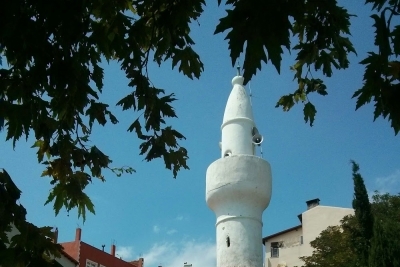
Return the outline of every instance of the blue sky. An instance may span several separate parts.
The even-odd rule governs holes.
[[[95,127],[92,141],[111,157],[115,166],[130,166],[137,170],[136,174],[119,177],[106,172],[106,182],[94,181],[87,190],[95,205],[96,215],[89,215],[85,223],[73,212],[68,213],[63,210],[56,218],[51,205],[43,206],[50,189],[49,179],[39,177],[44,167],[37,163],[35,150],[30,148],[34,139],[21,140],[13,151],[11,142],[0,142],[0,166],[7,170],[23,193],[20,201],[28,210],[28,220],[40,226],[48,225],[58,227],[60,242],[73,241],[76,227],[82,227],[82,240],[100,249],[103,243],[108,251],[113,241],[117,246],[117,254],[127,260],[144,257],[146,267],[161,265],[165,267],[180,266],[186,261],[196,266],[215,266],[215,217],[205,204],[205,175],[208,165],[221,156],[218,144],[221,135],[220,127],[226,102],[231,89],[231,80],[237,71],[232,66],[224,35],[213,35],[218,19],[225,14],[224,7],[217,7],[216,1],[208,1],[199,23],[193,23],[193,38],[196,43],[195,47],[205,66],[205,71],[199,80],[190,80],[171,68],[171,62],[166,62],[163,66],[151,65],[148,71],[154,85],[176,94],[175,108],[179,118],[166,121],[186,136],[187,140],[181,144],[188,149],[190,170],[181,171],[175,180],[160,159],[147,164],[139,154],[139,143],[134,134],[125,131],[138,114],[132,111],[121,112],[120,108],[114,107],[115,103],[129,92],[128,81],[115,63],[105,64],[105,80],[102,101],[109,103],[120,122],[117,126]],[[279,76],[271,64],[263,65],[262,70],[251,81],[253,112],[260,133],[264,135],[263,157],[271,163],[273,179],[272,199],[263,216],[263,236],[297,225],[297,215],[306,209],[305,201],[319,197],[322,205],[350,207],[353,194],[350,160],[358,161],[369,192],[379,190],[383,192],[398,193],[400,186],[400,136],[395,136],[387,121],[380,118],[373,122],[373,105],[368,105],[355,112],[355,100],[350,98],[354,91],[362,86],[363,68],[356,63],[363,59],[368,51],[373,49],[372,21],[361,1],[342,1],[351,12],[359,16],[352,18],[352,38],[359,56],[351,55],[352,66],[347,70],[336,71],[333,78],[325,79],[330,95],[310,97],[318,111],[314,127],[304,123],[301,105],[286,113],[274,106],[281,95],[294,91],[296,84],[289,68],[294,62],[295,53],[285,55]],[[2,131],[0,136],[4,141],[6,134]]]

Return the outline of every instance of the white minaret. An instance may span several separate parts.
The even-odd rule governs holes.
[[[258,134],[253,118],[252,108],[250,100],[243,85],[243,76],[235,76],[232,81],[233,88],[228,99],[221,128],[222,132],[221,152],[222,156],[208,167],[206,177],[206,201],[209,208],[213,210],[216,217],[217,267],[263,267],[262,231],[262,214],[269,204],[271,193],[271,174],[270,163],[255,155],[255,145],[262,143],[262,136]]]

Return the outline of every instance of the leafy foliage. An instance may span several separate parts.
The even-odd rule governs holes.
[[[339,226],[331,226],[326,229],[314,240],[310,244],[314,249],[312,256],[308,256],[300,257],[300,259],[304,261],[304,267],[316,266],[337,267],[343,267],[356,266],[356,259],[354,255],[353,247],[349,245],[351,237],[350,233]]]
[[[18,0],[14,1],[3,1],[0,5],[0,54],[10,66],[0,69],[0,118],[5,119],[6,140],[12,140],[14,146],[21,137],[33,134],[36,140],[32,147],[37,149],[38,161],[46,166],[42,176],[49,176],[54,187],[46,203],[53,202],[56,215],[63,206],[68,210],[77,207],[79,215],[85,216],[86,209],[94,213],[94,206],[84,190],[94,177],[104,181],[103,169],[111,169],[118,174],[135,172],[132,168],[111,167],[112,160],[101,151],[100,147],[92,144],[90,140],[94,125],[117,124],[118,120],[109,110],[109,104],[99,102],[99,96],[103,89],[103,71],[101,65],[102,59],[118,61],[130,82],[133,91],[117,103],[124,110],[132,109],[142,113],[127,130],[134,131],[143,142],[139,149],[147,161],[157,158],[163,158],[167,168],[172,170],[174,177],[181,168],[187,168],[188,153],[178,143],[184,136],[166,123],[165,117],[175,118],[176,114],[171,104],[175,99],[173,94],[165,94],[164,90],[153,86],[147,73],[147,66],[150,56],[159,64],[172,58],[172,67],[179,66],[179,71],[190,78],[199,77],[204,65],[193,50],[189,24],[200,15],[204,4],[203,0],[180,1],[160,3],[156,1],[92,1],[78,2],[69,0],[52,2]]]
[[[93,144],[90,139],[96,125],[119,124],[118,118],[109,110],[110,103],[100,102],[104,77],[102,63],[116,60],[129,81],[132,91],[116,103],[124,111],[133,110],[137,115],[126,129],[143,142],[139,146],[139,153],[147,161],[162,157],[166,168],[171,170],[175,178],[182,168],[187,169],[188,152],[178,143],[186,137],[167,123],[167,119],[177,117],[173,105],[176,96],[152,84],[146,68],[151,60],[160,65],[167,63],[189,78],[199,78],[204,66],[194,48],[194,42],[190,35],[191,25],[203,12],[204,0],[180,0],[170,1],[148,0],[125,0],[111,1],[103,0],[75,1],[5,0],[0,2],[0,131],[6,131],[6,141],[16,142],[31,135],[35,140],[32,146],[37,152],[38,162],[44,165],[43,176],[50,177],[53,188],[46,203],[52,202],[56,215],[63,206],[68,210],[77,208],[79,216],[86,218],[86,209],[94,213],[94,205],[83,190],[95,179],[104,180],[104,170],[109,169],[118,175],[135,172],[131,167],[114,167],[109,156],[103,153],[99,144]],[[313,125],[318,110],[308,97],[313,93],[324,96],[329,94],[322,78],[332,76],[334,69],[346,69],[349,65],[348,55],[356,51],[350,39],[350,14],[334,0],[216,0],[227,7],[226,17],[221,18],[214,33],[226,33],[233,66],[243,52],[243,75],[247,83],[264,64],[271,63],[280,74],[283,51],[297,52],[292,68],[297,85],[292,93],[282,96],[275,105],[288,112],[296,103],[302,103],[305,122]],[[396,135],[400,129],[400,60],[400,27],[397,22],[400,11],[400,0],[366,0],[365,5],[372,5],[371,18],[374,22],[376,51],[371,51],[361,64],[365,66],[364,85],[352,95],[357,99],[356,109],[372,101],[375,105],[374,118],[387,117]],[[3,60],[9,66],[3,67]]]
[[[148,162],[156,158],[163,158],[166,168],[171,169],[175,178],[181,168],[187,169],[187,151],[177,143],[185,137],[166,123],[165,118],[175,118],[176,114],[171,104],[175,99],[173,94],[166,94],[164,90],[153,86],[147,72],[147,65],[151,56],[159,64],[170,59],[172,66],[190,78],[199,77],[204,65],[191,47],[194,43],[190,36],[190,23],[198,18],[204,4],[204,0],[174,1],[170,2],[125,0],[119,1],[72,1],[68,0],[48,2],[44,1],[8,0],[0,2],[0,58],[6,61],[9,67],[0,68],[0,130],[6,130],[6,140],[12,141],[14,147],[19,139],[33,134],[35,141],[32,147],[37,150],[38,162],[45,166],[42,176],[49,176],[53,187],[45,204],[52,202],[56,216],[63,207],[67,210],[78,208],[78,214],[85,220],[87,210],[94,213],[94,205],[83,190],[96,178],[104,182],[104,169],[109,169],[118,175],[135,172],[131,167],[111,167],[112,160],[102,152],[99,146],[91,142],[90,138],[96,124],[103,126],[119,122],[109,109],[109,104],[100,101],[103,85],[102,61],[117,60],[128,79],[132,92],[117,103],[124,110],[132,109],[140,114],[127,131],[134,131],[143,142],[138,149]],[[45,254],[38,252],[27,257],[11,251],[15,244],[29,251],[30,242],[40,242],[50,235],[48,229],[39,229],[25,222],[25,209],[15,204],[12,209],[18,209],[21,214],[18,221],[11,218],[5,222],[3,218],[16,216],[15,211],[7,209],[1,212],[2,227],[0,234],[7,245],[4,234],[13,223],[22,234],[14,237],[6,251],[9,259],[21,256],[21,262],[31,261]],[[5,170],[2,177],[7,177],[7,192],[14,193],[12,201],[17,200],[17,190]],[[4,262],[0,262],[0,266],[9,266],[4,256]],[[43,264],[31,262],[31,266],[47,266]],[[32,234],[27,241],[19,237],[27,238],[27,231]],[[43,243],[43,247],[53,248],[49,244]]]
[[[261,69],[261,60],[266,63],[270,60],[279,72],[280,70],[281,55],[283,51],[281,47],[284,46],[288,49],[290,48],[289,34],[290,26],[289,16],[292,11],[289,1],[271,0],[273,1],[258,1],[254,0],[248,1],[243,1],[229,0],[225,2],[233,6],[233,10],[227,10],[227,16],[221,19],[216,28],[215,33],[220,33],[225,31],[231,29],[225,38],[229,40],[229,48],[231,52],[232,66],[242,52],[246,42],[246,49],[244,63],[243,64],[245,83],[256,73],[257,69]],[[267,49],[267,56],[264,49]]]
[[[109,111],[109,104],[100,102],[103,85],[102,61],[118,61],[133,90],[116,104],[124,110],[132,109],[140,114],[127,129],[143,141],[138,149],[147,161],[157,158],[163,158],[166,168],[171,169],[175,178],[180,168],[187,168],[187,151],[178,144],[185,137],[166,123],[165,118],[177,117],[171,103],[175,101],[174,94],[166,94],[165,90],[154,86],[147,72],[147,65],[151,59],[160,65],[168,61],[188,78],[199,77],[204,67],[193,47],[194,42],[190,36],[190,23],[197,20],[203,11],[204,0],[163,2],[150,0],[95,1],[75,2],[68,0],[46,3],[41,1],[5,0],[0,5],[0,54],[10,66],[0,69],[0,118],[5,121],[6,139],[14,143],[21,138],[33,134],[36,140],[33,146],[37,151],[39,162],[47,165],[43,174],[51,177],[55,189],[49,199],[56,201],[56,192],[66,192],[70,199],[56,202],[55,211],[59,211],[61,202],[68,209],[81,206],[81,216],[85,215],[85,209],[94,206],[85,194],[69,195],[73,192],[83,191],[93,177],[104,181],[102,172],[105,168],[116,170],[108,156],[104,155],[99,146],[91,145],[90,140],[94,125],[116,124],[119,120]],[[313,125],[317,111],[308,94],[328,95],[327,88],[321,78],[313,78],[312,71],[321,71],[323,76],[330,77],[335,69],[346,69],[349,65],[348,54],[356,52],[350,40],[350,14],[334,0],[280,0],[258,1],[218,0],[219,5],[225,4],[228,8],[226,16],[221,19],[215,30],[216,34],[226,32],[233,65],[244,52],[243,73],[246,83],[266,63],[271,62],[280,73],[283,49],[297,51],[296,63],[292,66],[298,85],[294,93],[282,96],[275,105],[288,112],[296,103],[304,103],[304,120]],[[400,63],[393,59],[400,54],[400,26],[390,24],[398,14],[399,1],[369,0],[365,4],[372,4],[374,25],[376,30],[375,43],[380,53],[372,53],[360,63],[365,65],[364,86],[353,95],[358,98],[356,109],[372,100],[376,102],[375,117],[388,116],[397,134],[399,128],[400,112],[397,103],[399,93],[397,81],[399,77]]]
[[[371,247],[369,255],[369,266],[378,266],[387,267],[391,266],[396,267],[400,266],[400,258],[398,255],[398,251],[400,251],[400,242],[399,238],[400,230],[400,195],[394,196],[387,194],[380,195],[376,193],[373,197],[373,202],[372,209],[374,216],[375,214],[373,236],[371,240]]]
[[[304,103],[304,118],[312,127],[316,113],[316,109],[306,95],[315,92],[321,95],[327,95],[326,87],[321,79],[312,77],[312,65],[315,71],[322,70],[323,75],[330,77],[332,73],[332,68],[343,69],[349,67],[348,53],[355,53],[355,49],[346,35],[350,35],[350,16],[344,8],[338,6],[335,0],[324,1],[312,0],[282,0],[261,1],[253,0],[245,1],[227,0],[226,3],[233,6],[233,10],[227,10],[227,16],[221,19],[214,33],[218,33],[230,30],[226,36],[229,41],[229,46],[233,65],[246,46],[243,65],[245,82],[248,82],[258,69],[261,69],[261,63],[270,61],[280,73],[283,48],[298,51],[295,64],[291,68],[295,73],[294,77],[298,83],[298,87],[293,94],[284,95],[278,101],[275,107],[282,107],[284,111],[288,111],[298,102]],[[298,38],[298,43],[291,48],[290,41],[290,34]]]
[[[276,107],[281,107],[285,111],[291,110],[295,103],[302,102],[305,106],[303,110],[305,121],[313,125],[316,111],[308,96],[311,92],[327,96],[327,89],[322,79],[314,78],[313,71],[317,72],[319,76],[332,77],[334,69],[347,69],[350,63],[348,57],[350,53],[357,53],[350,39],[350,17],[355,15],[350,15],[345,8],[339,6],[336,0],[321,1],[317,0],[277,0],[263,1],[251,0],[247,1],[227,0],[226,4],[233,8],[227,10],[227,17],[221,18],[214,33],[228,32],[226,36],[231,54],[232,64],[244,53],[244,78],[247,83],[261,68],[263,63],[271,62],[280,74],[283,49],[297,51],[296,61],[291,68],[298,86],[293,93],[282,96],[277,102]],[[397,104],[400,99],[400,62],[398,58],[400,54],[400,27],[397,22],[400,14],[400,2],[396,0],[365,0],[366,5],[372,4],[372,12],[371,17],[374,21],[375,35],[374,45],[378,48],[378,53],[371,51],[368,57],[360,62],[365,66],[364,83],[363,87],[355,91],[353,97],[357,99],[356,109],[372,101],[375,105],[374,120],[379,117],[388,118],[396,135],[400,129],[400,108]],[[294,46],[289,42],[295,40]]]
[[[0,169],[0,257],[0,265],[5,267],[18,266],[55,266],[54,257],[60,257],[61,246],[52,242],[54,235],[50,227],[45,227],[39,228],[26,221],[26,211],[24,207],[18,203],[21,194],[20,190],[16,187],[8,173],[4,169]]]
[[[400,98],[400,89],[399,85],[400,71],[400,63],[397,59],[400,54],[400,25],[393,25],[393,22],[398,22],[400,7],[400,2],[396,0],[367,0],[366,3],[372,4],[372,8],[375,13],[370,16],[374,20],[375,36],[375,44],[378,49],[378,53],[370,52],[367,58],[361,61],[361,64],[365,65],[364,83],[363,87],[356,91],[353,96],[357,98],[357,109],[373,100],[375,108],[374,115],[374,120],[381,116],[389,120],[396,134],[400,131],[400,108],[397,104]]]

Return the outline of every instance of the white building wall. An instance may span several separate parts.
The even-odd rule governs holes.
[[[272,237],[265,242],[265,267],[293,267],[297,266],[299,267],[303,265],[303,261],[300,260],[299,257],[312,255],[313,250],[309,243],[319,236],[319,234],[329,226],[339,225],[344,216],[354,214],[354,209],[323,206],[317,206],[305,211],[302,215],[302,226],[298,229],[294,230]],[[271,242],[282,242],[282,246],[279,250],[279,257],[271,257]],[[303,244],[300,242],[296,243],[291,240],[299,237],[301,242],[301,235],[303,240]]]
[[[304,251],[304,255],[311,255],[313,250],[309,243],[317,238],[323,230],[330,226],[339,225],[344,216],[354,214],[354,210],[347,208],[332,207],[326,206],[318,206],[306,211],[302,214],[303,226],[303,232],[304,236],[303,239],[305,244],[307,245]]]
[[[76,267],[77,265],[65,256],[62,253],[60,258],[55,258],[56,261],[62,265],[60,266],[67,267]]]
[[[298,255],[302,254],[302,250],[304,247],[301,243],[303,232],[301,227],[291,231],[278,236],[276,236],[268,240],[269,241],[265,244],[266,254],[266,261],[265,267],[277,267],[279,263],[283,263],[283,260],[287,266],[296,266],[298,262]],[[271,243],[276,242],[282,243],[279,249],[279,257],[271,257]]]

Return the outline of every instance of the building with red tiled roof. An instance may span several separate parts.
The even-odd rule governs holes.
[[[60,243],[64,249],[64,252],[79,263],[78,267],[144,267],[144,260],[145,259],[141,258],[135,261],[127,262],[115,256],[116,246],[114,245],[111,246],[111,252],[109,253],[106,252],[82,241],[81,240],[81,235],[82,231],[79,227],[76,230],[75,241]]]

